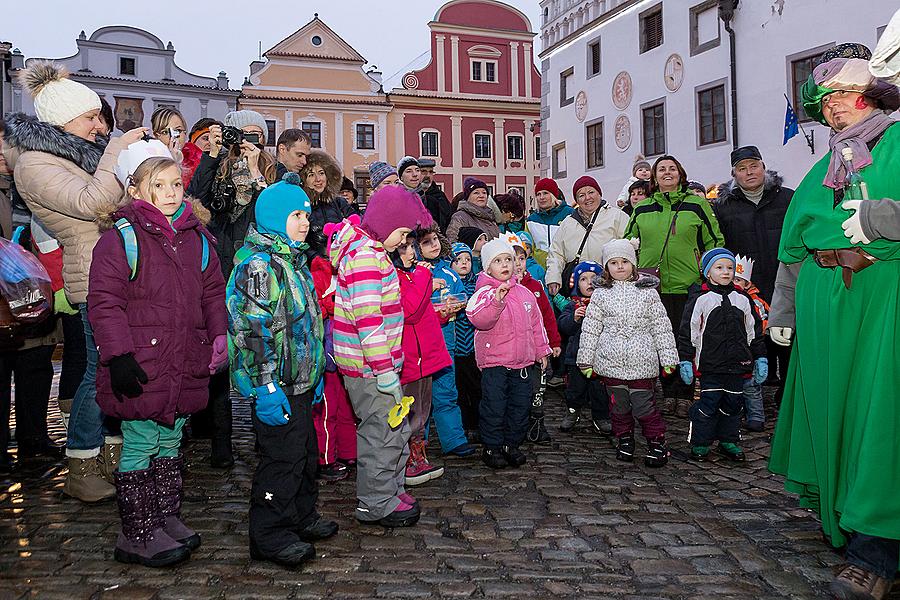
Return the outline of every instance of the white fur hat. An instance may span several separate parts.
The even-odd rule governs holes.
[[[98,94],[86,86],[68,78],[68,72],[64,67],[48,61],[34,61],[18,75],[20,82],[31,94],[38,119],[51,125],[62,126],[83,114],[101,108],[101,102]]]
[[[158,140],[153,139],[148,141],[140,140],[131,144],[119,153],[115,170],[117,178],[123,186],[127,186],[129,179],[143,162],[150,158],[159,157],[172,158],[171,153],[164,143]]]
[[[481,249],[481,257],[484,270],[487,271],[494,258],[504,253],[510,254],[513,259],[515,256],[515,252],[512,246],[505,240],[501,238],[496,238],[487,242]]]
[[[735,271],[735,277],[740,277],[748,281],[751,281],[753,267],[755,263],[749,256],[735,255],[736,262]]]
[[[268,126],[263,116],[258,112],[251,110],[240,110],[227,113],[224,118],[223,122],[225,126],[231,126],[240,129],[244,127],[252,125],[260,128],[262,132],[262,137],[263,143],[265,143],[268,130]]]
[[[627,260],[637,267],[636,249],[639,241],[636,237],[630,240],[626,239],[617,239],[607,242],[602,248],[602,258],[604,270],[610,260],[616,258],[622,258]]]

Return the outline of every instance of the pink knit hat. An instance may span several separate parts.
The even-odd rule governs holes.
[[[431,215],[425,208],[419,196],[413,192],[407,190],[401,186],[387,186],[377,191],[370,197],[360,226],[377,240],[383,242],[398,228],[408,228],[412,230],[429,228],[434,221]]]

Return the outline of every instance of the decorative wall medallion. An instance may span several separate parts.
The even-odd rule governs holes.
[[[587,115],[588,102],[586,93],[583,91],[579,91],[575,99],[575,116],[579,122],[583,122]]]
[[[622,152],[626,151],[630,147],[632,139],[632,134],[630,121],[627,115],[621,114],[616,119],[614,125],[614,136],[617,149]]]
[[[666,62],[664,72],[664,82],[667,89],[671,92],[675,92],[681,87],[684,76],[684,65],[682,57],[677,53],[671,55]]]
[[[628,107],[632,99],[632,95],[633,91],[632,82],[630,75],[627,71],[621,71],[616,77],[613,83],[612,92],[612,99],[614,104],[619,110],[623,110]]]
[[[417,76],[413,73],[407,73],[403,78],[402,83],[404,88],[407,89],[414,90],[418,88],[419,82]]]

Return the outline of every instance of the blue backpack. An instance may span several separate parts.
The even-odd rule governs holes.
[[[123,243],[127,260],[131,273],[129,280],[133,281],[137,278],[139,265],[139,249],[137,237],[132,224],[124,217],[117,220],[115,224]],[[208,238],[202,233],[200,233],[201,243],[201,271],[205,272],[209,263],[210,248]]]

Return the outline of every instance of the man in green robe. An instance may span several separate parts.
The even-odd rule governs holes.
[[[806,113],[831,127],[830,152],[814,165],[797,189],[785,219],[779,254],[781,263],[769,321],[771,339],[784,345],[794,342],[788,377],[772,447],[769,469],[786,477],[786,489],[800,495],[801,505],[817,510],[826,536],[836,548],[846,545],[846,564],[830,587],[836,598],[883,598],[888,593],[900,562],[900,302],[900,232],[872,225],[874,215],[895,212],[900,204],[900,128],[886,115],[900,106],[898,90],[870,76],[866,58],[855,58],[859,45],[844,45],[826,53],[802,90]],[[844,199],[848,168],[861,173],[873,202]],[[844,148],[853,150],[852,167],[841,154]]]

